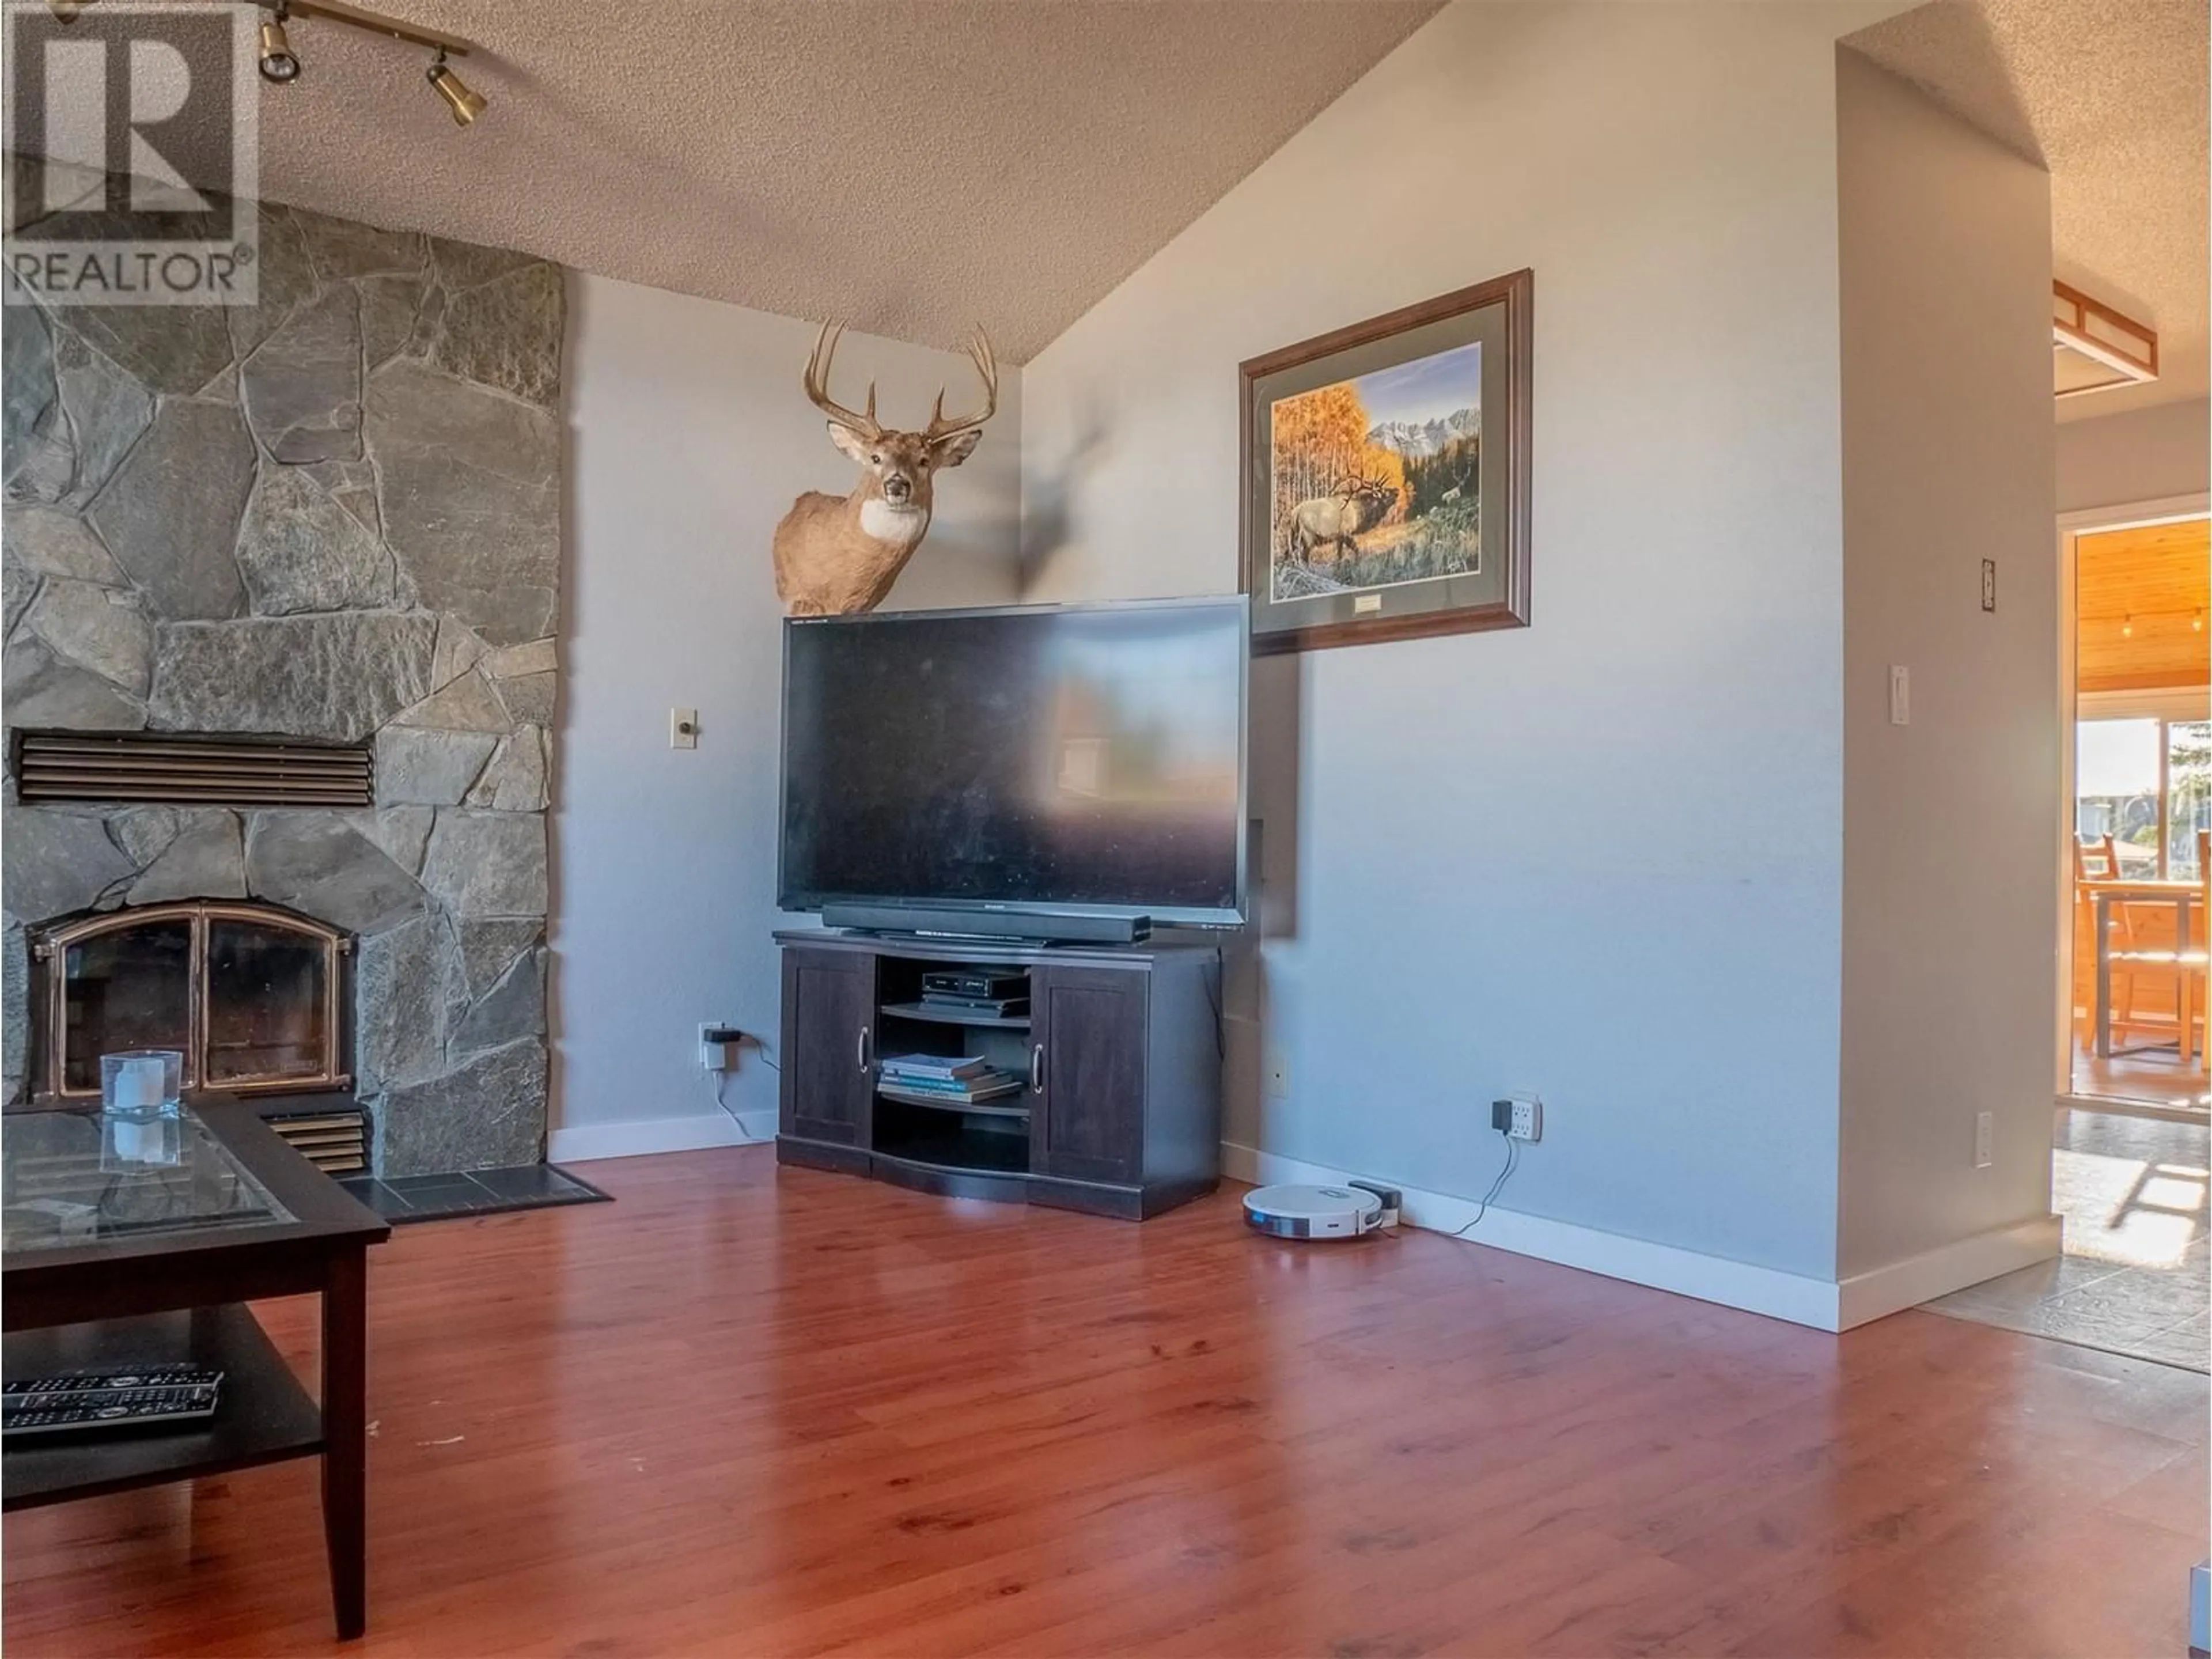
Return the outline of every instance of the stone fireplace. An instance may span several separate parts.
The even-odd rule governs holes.
[[[560,572],[562,272],[527,256],[264,205],[259,304],[250,309],[9,307],[4,337],[4,692],[7,724],[21,732],[198,732],[365,745],[373,754],[374,800],[363,807],[21,799],[11,767],[4,801],[5,1085],[10,1101],[49,1086],[28,1069],[53,1054],[52,998],[33,997],[42,925],[70,918],[72,949],[169,957],[200,989],[160,992],[121,958],[102,964],[120,1036],[183,1017],[205,1066],[304,1068],[331,1035],[345,1044],[336,1066],[369,1116],[372,1167],[397,1176],[531,1163],[543,1157],[546,1111],[546,836]],[[339,1000],[321,1035],[300,1024],[297,999],[193,1017],[192,997],[311,973],[314,939],[350,942],[321,983]],[[113,915],[143,915],[144,927],[104,928]]]

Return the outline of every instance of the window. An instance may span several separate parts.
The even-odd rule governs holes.
[[[2197,831],[2212,828],[2212,722],[2196,720],[2166,722],[2166,752],[2168,760],[2167,838],[2169,873],[2177,878],[2201,878],[2203,873],[2197,866]]]
[[[2212,826],[2212,722],[2144,717],[2082,720],[2076,726],[2075,831],[2087,842],[2112,836],[2122,876],[2132,878],[2197,879],[2197,831]]]

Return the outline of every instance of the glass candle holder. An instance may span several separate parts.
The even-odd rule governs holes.
[[[183,1125],[177,1116],[104,1114],[100,1127],[102,1134],[100,1166],[104,1173],[128,1173],[154,1168],[176,1168],[183,1163]]]
[[[110,1053],[101,1056],[102,1104],[104,1113],[118,1117],[144,1120],[180,1115],[182,1053],[167,1049],[141,1049]]]

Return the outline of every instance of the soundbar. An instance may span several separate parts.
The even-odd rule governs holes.
[[[851,902],[824,903],[820,913],[824,927],[875,933],[893,933],[952,939],[1006,939],[1043,942],[1129,945],[1148,939],[1152,929],[1150,917]]]

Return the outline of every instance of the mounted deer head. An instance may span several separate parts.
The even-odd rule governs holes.
[[[775,531],[773,544],[778,595],[793,616],[869,611],[880,604],[929,528],[936,473],[963,464],[980,441],[981,428],[995,411],[998,378],[994,354],[981,326],[966,349],[984,386],[984,402],[973,414],[946,417],[940,388],[927,427],[919,433],[886,428],[876,418],[876,388],[871,381],[862,413],[840,405],[830,397],[830,372],[842,325],[823,324],[803,378],[806,395],[825,414],[830,440],[860,468],[854,490],[843,498],[811,491],[799,496]]]

